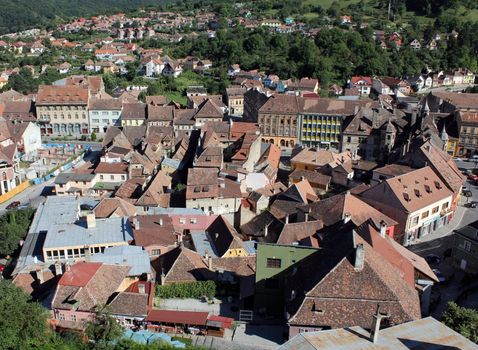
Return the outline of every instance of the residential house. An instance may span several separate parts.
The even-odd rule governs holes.
[[[17,150],[23,154],[30,156],[35,155],[38,149],[42,147],[41,136],[41,131],[39,126],[35,123],[31,122],[17,123],[13,123],[9,122],[8,125],[9,130],[12,140],[17,146]]]
[[[112,198],[104,198],[96,205],[94,209],[95,218],[123,217],[135,216],[137,213],[137,208],[131,203],[119,197]]]
[[[392,326],[388,328],[380,329],[383,325],[387,324],[387,319],[378,313],[373,317],[369,326],[361,327],[350,327],[326,330],[299,333],[287,342],[280,346],[277,350],[294,350],[298,348],[305,350],[334,350],[339,348],[345,343],[349,349],[387,349],[406,350],[410,348],[410,344],[418,344],[425,346],[436,344],[453,349],[471,350],[476,348],[475,344],[457,332],[448,327],[443,323],[431,317],[429,317]]]
[[[95,174],[85,173],[68,172],[58,174],[54,181],[55,187],[55,193],[57,196],[70,195],[77,196],[75,195],[85,196],[89,195],[91,196],[95,195],[93,189],[96,183],[97,179]]]
[[[198,128],[202,127],[205,123],[210,122],[219,122],[223,120],[224,114],[218,107],[216,103],[211,99],[208,98],[202,102],[198,107],[196,112],[193,117],[195,121],[195,126]]]
[[[161,255],[178,246],[182,240],[182,232],[177,232],[174,227],[170,217],[163,215],[140,215],[135,217],[130,217],[130,223],[133,229],[134,241],[134,245],[143,247],[148,253],[151,258]]]
[[[247,90],[246,88],[239,88],[233,87],[228,89],[227,87],[225,97],[228,110],[228,114],[231,116],[242,116],[244,112],[244,95]]]
[[[478,221],[474,221],[474,222],[455,230],[453,234],[452,254],[451,254],[453,266],[469,274],[476,274],[478,271]]]
[[[453,193],[433,170],[431,167],[427,166],[408,173],[385,180],[360,194],[361,199],[368,203],[391,218],[398,222],[394,237],[397,241],[406,245],[415,239],[426,235],[447,224],[453,216],[452,203]]]
[[[422,46],[419,40],[418,39],[414,39],[409,45],[413,48],[412,49],[416,50],[421,49]]]
[[[359,76],[353,76],[350,81],[351,87],[356,88],[359,90],[360,96],[369,96],[371,92],[373,82],[371,77]]]
[[[109,298],[116,292],[121,291],[127,287],[125,279],[130,267],[122,265],[113,265],[89,262],[79,262],[75,264],[66,266],[66,270],[60,279],[53,298],[52,303],[53,318],[57,321],[55,326],[65,329],[75,329],[84,330],[87,323],[94,319],[95,311],[95,307],[101,307],[108,303]]]
[[[120,100],[111,98],[91,98],[90,101],[88,110],[89,116],[89,122],[90,132],[101,135],[105,133],[109,126],[117,126],[121,125],[121,112],[123,107],[123,103]]]
[[[123,109],[121,115],[121,126],[141,126],[146,124],[146,110],[147,106],[145,103],[137,102],[135,103],[123,103]]]
[[[188,172],[186,195],[186,208],[195,208],[200,209],[209,214],[223,215],[226,214],[232,214],[238,211],[241,203],[242,195],[240,188],[240,184],[227,178],[218,177],[218,170],[215,168],[190,168]]]

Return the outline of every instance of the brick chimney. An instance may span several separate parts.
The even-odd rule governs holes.
[[[62,267],[61,263],[57,261],[54,265],[55,271],[55,275],[58,276],[62,275],[63,271],[62,272]]]
[[[140,294],[144,294],[146,293],[145,290],[145,284],[141,282],[138,282],[138,291]]]

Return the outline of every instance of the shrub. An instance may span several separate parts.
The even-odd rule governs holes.
[[[199,281],[195,282],[189,282],[175,283],[167,285],[156,285],[156,296],[166,299],[171,298],[199,298],[205,296],[209,298],[213,298],[216,293],[216,285],[214,281]]]

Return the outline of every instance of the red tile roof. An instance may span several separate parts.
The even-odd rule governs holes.
[[[101,267],[102,263],[80,262],[75,264],[70,267],[70,271],[66,271],[59,281],[59,285],[70,286],[82,287],[86,286],[91,279],[95,274],[100,267]]]

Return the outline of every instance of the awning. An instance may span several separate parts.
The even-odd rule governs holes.
[[[231,318],[221,316],[217,316],[211,315],[207,320],[207,321],[206,325],[212,327],[225,329],[227,328],[231,328],[232,324],[234,320]]]
[[[147,316],[146,321],[151,322],[177,324],[190,325],[205,326],[209,315],[209,312],[176,311],[174,310],[151,310]]]

